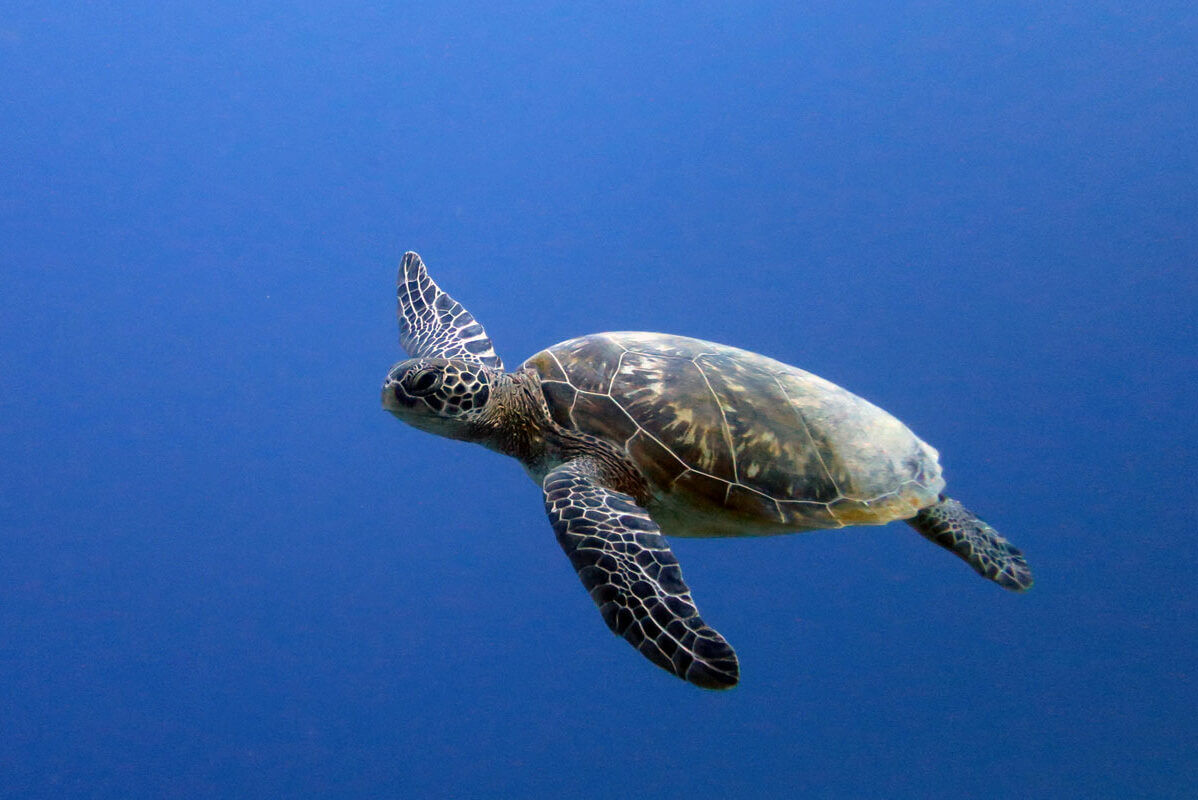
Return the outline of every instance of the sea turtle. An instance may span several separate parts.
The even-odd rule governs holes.
[[[397,284],[400,342],[411,358],[393,366],[382,387],[382,405],[395,416],[421,430],[482,445],[518,459],[543,490],[546,511],[559,542],[609,626],[658,666],[700,687],[718,689],[736,685],[740,671],[734,649],[700,617],[665,535],[706,537],[764,535],[905,520],[921,534],[967,561],[977,572],[1009,590],[1026,590],[1033,580],[1021,552],[961,504],[945,495],[937,451],[880,408],[811,373],[751,352],[691,338],[654,333],[608,332],[569,340],[535,354],[513,372],[506,372],[481,324],[432,281],[418,254],[408,251],[403,258]]]

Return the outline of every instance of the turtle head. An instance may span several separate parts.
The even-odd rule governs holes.
[[[487,406],[496,372],[481,364],[458,359],[416,358],[397,363],[390,371],[382,387],[382,403],[384,408],[406,423],[425,431],[450,438],[477,441],[484,435]]]

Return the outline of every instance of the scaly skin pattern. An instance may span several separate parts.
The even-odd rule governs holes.
[[[711,689],[729,688],[737,684],[739,669],[735,653],[725,640],[701,619],[675,558],[659,528],[630,495],[605,488],[602,463],[582,457],[549,471],[543,484],[546,511],[558,539],[609,628],[658,666],[700,687]]]
[[[1033,578],[1022,552],[990,526],[954,499],[942,497],[940,502],[922,510],[908,524],[930,540],[954,553],[971,565],[979,574],[1010,590],[1025,591],[1033,585]]]
[[[419,255],[408,251],[402,260],[397,281],[397,302],[402,346],[413,358],[424,357],[473,361],[494,369],[503,370],[503,365],[484,329],[463,306],[438,287],[432,280]]]

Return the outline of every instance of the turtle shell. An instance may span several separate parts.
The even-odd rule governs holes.
[[[897,419],[865,400],[811,373],[748,351],[691,338],[652,333],[622,332],[597,334],[569,340],[534,355],[522,367],[538,373],[551,416],[560,425],[600,437],[624,451],[651,486],[650,511],[665,533],[677,536],[756,535],[887,522],[910,517],[935,502],[944,486],[936,450],[922,441]]]

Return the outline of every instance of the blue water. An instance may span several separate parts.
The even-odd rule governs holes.
[[[2,798],[251,798],[872,797],[1187,798],[1198,781],[1194,547],[1198,284],[1198,14],[1190,3],[1094,2],[343,4],[89,2],[24,4],[0,14],[0,790]],[[559,340],[601,330],[662,330],[744,346],[818,373],[886,407],[942,452],[951,491],[1025,550],[1038,582],[1026,596],[1003,592],[903,525],[773,538],[673,542],[702,613],[739,651],[743,684],[729,693],[702,692],[660,671],[607,631],[545,522],[540,493],[511,459],[404,427],[379,408],[378,387],[398,351],[393,276],[404,249],[420,250],[436,278],[485,324],[509,366]]]

